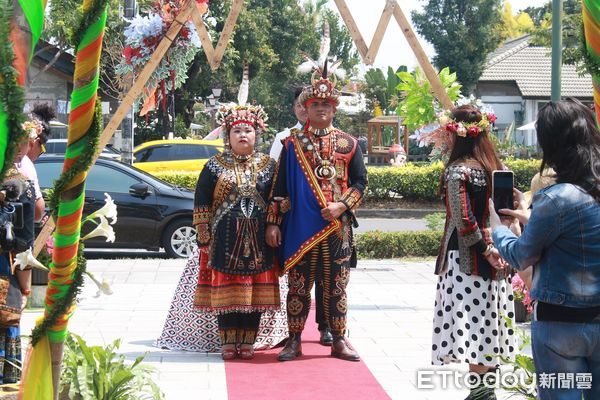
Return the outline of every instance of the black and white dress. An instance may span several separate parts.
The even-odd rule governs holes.
[[[463,273],[459,268],[459,250],[448,250],[447,255],[447,272],[439,277],[436,294],[433,325],[432,364],[439,365],[455,362],[491,366],[499,366],[500,360],[496,355],[513,359],[516,349],[516,341],[514,333],[507,319],[512,320],[514,316],[513,293],[510,278],[498,280],[486,279],[480,276]]]
[[[155,345],[164,349],[203,352],[220,352],[221,344],[218,329],[217,316],[211,313],[201,311],[194,307],[194,295],[198,284],[199,264],[199,249],[194,245],[174,294],[170,308],[160,337],[156,340]],[[268,349],[276,346],[282,341],[288,337],[287,318],[285,304],[287,293],[287,276],[280,277],[280,290],[282,302],[281,310],[275,311],[268,311],[263,313],[260,322],[254,347],[258,350]]]

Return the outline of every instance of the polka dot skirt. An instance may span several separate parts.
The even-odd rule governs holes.
[[[434,309],[432,351],[432,364],[441,365],[453,362],[462,362],[490,366],[500,365],[500,359],[493,355],[499,355],[513,359],[516,349],[516,338],[512,329],[510,329],[504,317],[514,320],[513,291],[509,279],[497,281],[463,273],[459,269],[459,251],[448,251],[448,267],[446,273],[439,278]]]

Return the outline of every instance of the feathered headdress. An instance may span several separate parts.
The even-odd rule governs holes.
[[[219,125],[227,131],[238,125],[248,125],[257,130],[264,130],[266,127],[266,122],[268,118],[267,114],[260,105],[236,105],[230,106],[224,105],[219,108],[216,114],[216,120]]]
[[[317,62],[304,53],[305,62],[300,65],[297,69],[299,73],[308,73],[312,71],[311,80],[311,85],[305,87],[299,97],[300,104],[306,105],[312,99],[326,99],[337,106],[339,103],[340,92],[335,89],[337,82],[337,78],[345,79],[345,71],[339,67],[343,61],[340,59],[329,61],[328,56],[330,45],[329,25],[325,23],[323,31],[324,33],[321,42],[319,56]],[[330,77],[334,78],[331,81]]]
[[[219,127],[208,134],[204,139],[215,139],[221,136],[227,141],[227,132],[233,127],[237,125],[244,124],[252,126],[256,130],[263,130],[267,127],[266,122],[269,118],[261,105],[246,105],[249,93],[249,73],[248,64],[245,64],[241,83],[239,87],[237,99],[238,103],[231,103],[220,106],[215,115],[215,119]]]

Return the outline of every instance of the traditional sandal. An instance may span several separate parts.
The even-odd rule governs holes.
[[[237,354],[236,351],[236,346],[232,344],[227,344],[229,345],[224,345],[222,346],[221,355],[223,360],[230,360],[235,359]]]
[[[254,358],[254,350],[253,345],[247,344],[243,344],[240,346],[239,353],[239,357],[244,360],[250,360]]]

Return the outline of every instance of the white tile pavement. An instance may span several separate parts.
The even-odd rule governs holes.
[[[218,354],[204,354],[162,350],[153,346],[153,342],[160,334],[173,292],[185,263],[181,260],[137,258],[116,260],[88,260],[88,267],[98,278],[110,281],[114,295],[96,297],[96,289],[92,282],[86,282],[77,310],[70,323],[70,330],[81,335],[91,344],[107,343],[118,338],[122,339],[121,352],[131,359],[147,352],[146,362],[158,368],[157,381],[169,400],[201,399],[206,400],[227,400],[224,364]],[[469,392],[465,389],[459,390],[453,387],[443,390],[439,381],[436,389],[416,389],[417,370],[441,370],[430,365],[431,325],[436,278],[433,274],[433,262],[404,262],[397,260],[361,260],[357,269],[352,271],[349,289],[349,332],[350,340],[376,378],[391,398],[417,400],[426,399],[463,400]],[[25,312],[22,321],[23,334],[30,332],[38,312]],[[466,372],[466,365],[453,365],[442,369]]]

